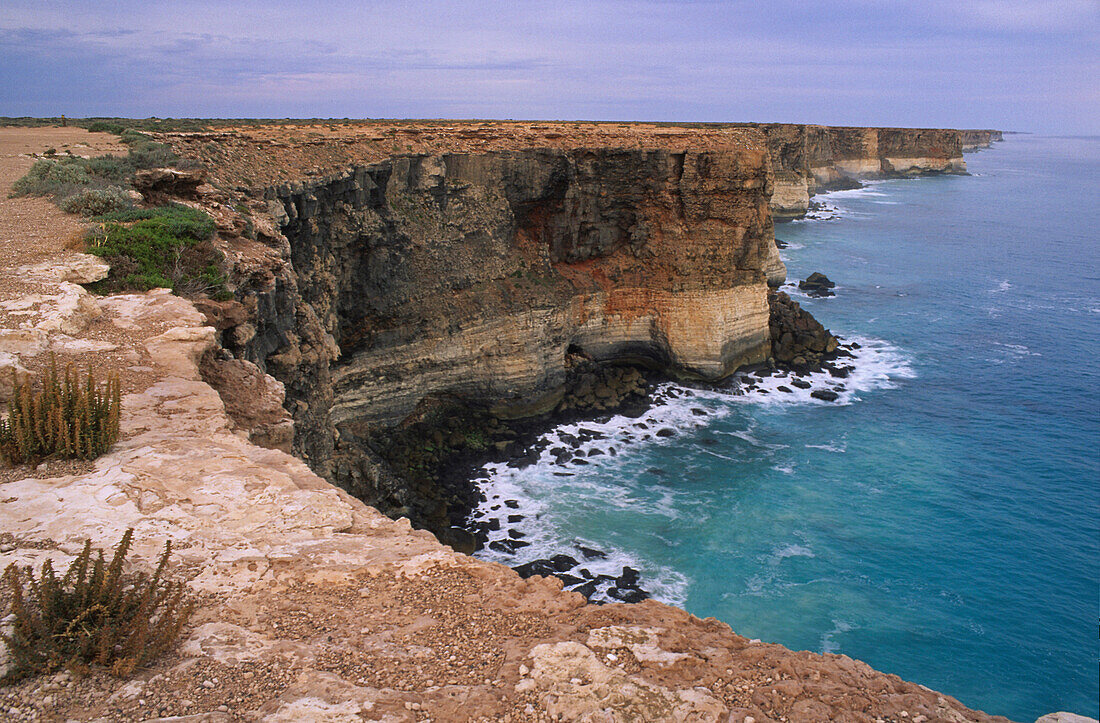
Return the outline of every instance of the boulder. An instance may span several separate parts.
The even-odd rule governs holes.
[[[806,291],[811,296],[823,297],[836,295],[830,290],[835,287],[835,283],[819,272],[814,272],[804,280],[799,282],[798,286],[800,290]]]
[[[19,358],[13,353],[0,351],[0,402],[5,402],[11,399],[15,383],[25,383],[29,378],[29,371],[21,365]]]
[[[194,307],[204,315],[207,324],[214,327],[220,332],[247,322],[249,317],[248,311],[244,305],[234,300],[226,301],[217,301],[210,299],[197,299],[192,301]]]
[[[149,204],[162,204],[173,198],[197,198],[199,186],[203,184],[206,174],[204,168],[184,171],[170,168],[157,168],[137,171],[132,180],[132,185]]]
[[[284,385],[262,371],[252,362],[239,359],[222,359],[209,352],[203,357],[200,368],[203,380],[217,391],[235,428],[243,431],[251,442],[262,447],[290,452],[294,437],[294,421],[283,405],[285,394]]]
[[[19,268],[19,273],[46,281],[68,282],[78,284],[87,284],[106,278],[110,270],[110,266],[99,257],[91,254],[75,253],[57,260]]]

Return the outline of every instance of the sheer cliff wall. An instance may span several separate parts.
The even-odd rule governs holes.
[[[603,145],[401,154],[373,162],[350,161],[343,170],[322,175],[301,168],[300,180],[273,183],[247,201],[254,241],[243,237],[233,253],[238,301],[250,312],[247,323],[223,330],[222,345],[236,357],[249,360],[285,384],[288,410],[295,416],[295,451],[319,472],[338,482],[368,477],[359,490],[366,497],[391,494],[401,485],[378,459],[349,452],[341,430],[353,430],[356,439],[406,425],[446,409],[479,409],[504,418],[540,415],[559,403],[574,359],[641,366],[679,377],[718,381],[744,365],[766,361],[770,347],[767,288],[784,280],[768,207],[774,182],[762,134],[746,129],[686,131],[603,139]],[[236,138],[224,143],[241,165],[269,156],[282,174],[299,145],[243,144]],[[319,158],[348,150],[348,143],[318,142],[311,147]],[[354,457],[354,471],[339,465]]]
[[[771,211],[777,220],[801,217],[808,210],[810,197],[819,192],[853,186],[858,179],[913,176],[935,174],[961,174],[967,171],[962,157],[964,132],[951,129],[917,129],[838,127],[792,124],[759,124],[765,134],[776,181]]]
[[[960,131],[961,137],[962,152],[970,152],[990,147],[992,142],[996,142],[1003,141],[1003,133],[999,130],[977,129],[966,129]]]
[[[383,509],[404,513],[432,494],[415,492],[362,442],[456,410],[475,410],[504,419],[542,415],[556,408],[578,364],[633,364],[684,378],[716,380],[769,356],[767,288],[786,277],[774,243],[773,217],[805,213],[810,194],[860,177],[965,172],[958,130],[855,128],[784,124],[696,125],[585,123],[425,122],[263,124],[168,136],[182,156],[202,160],[210,171],[210,183],[198,200],[217,217],[236,298],[218,320],[222,348],[286,385],[286,409],[294,416],[294,451],[320,473]],[[441,526],[447,516],[435,502],[420,507]]]

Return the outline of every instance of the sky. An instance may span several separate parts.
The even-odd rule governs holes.
[[[0,15],[0,116],[431,118],[798,122],[843,125],[991,128],[1055,134],[1100,134],[1100,0],[850,0],[846,2],[675,0],[438,0],[368,0],[363,2],[150,0],[4,0]]]

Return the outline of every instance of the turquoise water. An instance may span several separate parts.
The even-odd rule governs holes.
[[[823,218],[778,226],[792,280],[821,270],[838,283],[835,299],[810,300],[791,294],[835,332],[863,345],[838,405],[815,402],[802,389],[786,395],[767,381],[768,393],[697,392],[664,401],[642,419],[578,425],[604,436],[583,445],[604,451],[586,466],[556,465],[550,457],[525,470],[492,467],[484,486],[490,501],[517,498],[530,546],[516,558],[490,552],[486,556],[514,564],[582,543],[611,553],[589,565],[594,572],[616,572],[626,563],[641,569],[644,587],[700,616],[716,616],[743,635],[811,651],[844,653],[958,698],[970,706],[1024,721],[1058,709],[1098,715],[1098,595],[1100,591],[1100,238],[1093,221],[1100,208],[1100,140],[1014,136],[990,150],[966,156],[972,176],[890,181],[821,198],[834,209]],[[677,430],[671,439],[651,436],[661,426]],[[823,376],[815,386],[839,383]]]

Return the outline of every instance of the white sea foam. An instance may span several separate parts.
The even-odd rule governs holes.
[[[770,406],[784,406],[797,404],[844,405],[859,401],[860,394],[879,389],[895,389],[898,380],[915,378],[915,373],[907,356],[896,347],[884,341],[865,337],[851,337],[847,342],[857,342],[861,348],[851,350],[855,358],[836,362],[850,367],[849,377],[837,378],[825,371],[801,375],[781,371],[761,378],[753,374],[738,373],[738,377],[745,383],[751,381],[757,387],[741,395],[732,397],[732,401]],[[824,402],[811,396],[815,390],[830,390],[839,394],[836,402]],[[796,378],[809,383],[811,388],[803,389],[793,385],[792,381]]]
[[[804,447],[812,449],[819,449],[825,451],[836,453],[846,453],[846,442],[842,442],[838,444],[805,444]]]
[[[793,299],[809,300],[828,299],[836,298],[833,296],[824,296],[812,295],[799,288],[797,281],[789,281],[778,288]],[[837,285],[832,288],[834,292],[843,290],[847,287]]]
[[[826,654],[835,653],[840,649],[839,643],[835,641],[834,636],[849,632],[853,629],[852,624],[842,620],[833,619],[834,628],[822,635],[820,646],[821,652]]]
[[[620,576],[624,565],[641,571],[641,587],[662,601],[681,605],[686,598],[687,579],[675,570],[648,562],[634,551],[575,538],[568,530],[569,507],[588,504],[651,516],[673,524],[684,524],[684,501],[673,488],[660,490],[666,479],[664,469],[640,469],[639,454],[650,445],[677,445],[676,437],[691,430],[709,427],[715,419],[726,417],[742,405],[756,405],[777,410],[798,405],[847,405],[858,401],[862,393],[893,387],[898,381],[916,376],[905,353],[883,340],[853,336],[844,343],[857,342],[850,359],[841,358],[834,364],[850,367],[848,378],[836,378],[826,371],[798,376],[784,370],[768,375],[737,373],[739,384],[726,388],[689,388],[671,382],[658,385],[653,394],[654,405],[638,418],[616,415],[604,421],[563,424],[543,434],[537,444],[542,447],[536,462],[521,469],[502,463],[486,464],[477,480],[486,499],[473,511],[473,521],[497,524],[499,529],[488,532],[488,543],[507,541],[513,530],[526,545],[512,552],[486,547],[476,556],[512,566],[567,553],[580,563],[577,569],[565,572],[580,578],[581,567],[596,575]],[[750,420],[748,428],[718,431],[768,453],[786,446],[759,440]],[[804,545],[776,551],[777,559],[811,553]],[[812,391],[833,390],[839,395],[834,403],[812,398]],[[580,545],[606,552],[607,558],[585,559]],[[593,599],[610,600],[605,591],[615,583],[602,580]],[[844,452],[843,444],[821,446],[829,451]],[[776,472],[794,474],[793,467],[777,466]],[[810,387],[803,390],[792,383],[796,379]],[[702,446],[699,451],[723,456]],[[591,474],[612,469],[616,474]]]
[[[786,558],[797,557],[806,557],[811,558],[815,557],[814,553],[808,546],[797,544],[788,544],[778,548],[773,552],[773,556],[776,560],[780,561]]]

